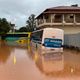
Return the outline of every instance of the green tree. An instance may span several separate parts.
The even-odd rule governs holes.
[[[36,27],[35,15],[33,14],[31,14],[26,22],[27,25],[26,26],[29,31],[34,31],[34,30]]]
[[[10,24],[9,23],[6,19],[7,18],[3,18],[1,19],[0,17],[0,34],[3,34],[9,32],[10,28]]]
[[[18,32],[27,32],[27,28],[26,27],[23,27],[19,28]]]

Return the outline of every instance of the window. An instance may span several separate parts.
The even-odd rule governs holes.
[[[69,16],[68,14],[68,19],[73,19],[74,17],[73,13],[72,15],[71,13]]]
[[[49,19],[49,16],[47,15],[45,15],[45,19]]]
[[[61,19],[62,15],[55,15],[55,19]]]
[[[58,23],[56,22],[62,22],[62,15],[60,14],[56,14],[55,17],[54,22]]]
[[[31,34],[31,39],[34,40],[38,41],[42,41],[42,39],[43,29],[42,31],[38,31]]]
[[[74,18],[72,15],[69,17],[73,19]]]
[[[73,23],[74,21],[74,14],[65,14],[65,18],[64,16],[65,20],[65,22],[68,23]]]
[[[7,34],[6,37],[28,37],[28,34]]]

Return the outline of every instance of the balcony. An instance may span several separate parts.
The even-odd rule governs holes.
[[[77,15],[68,14],[64,15],[60,15],[54,17],[56,18],[54,20],[51,15],[49,18],[45,19],[46,18],[40,19],[37,23],[38,28],[39,27],[46,26],[55,26],[56,25],[57,26],[68,25],[66,26],[70,25],[71,26],[76,25],[80,25],[80,18],[78,16],[80,15],[75,16]]]
[[[49,20],[49,22],[45,20],[43,21],[39,23],[38,22],[38,27],[47,26],[56,26],[69,25],[76,25],[74,24],[79,25],[80,25],[80,23],[73,23],[75,22],[71,23],[70,22],[68,23],[64,21],[58,21],[50,22]]]

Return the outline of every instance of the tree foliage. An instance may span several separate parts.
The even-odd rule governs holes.
[[[27,32],[27,28],[26,27],[22,27],[17,31],[20,32]]]
[[[28,31],[32,31],[36,28],[35,15],[33,14],[31,14],[26,22],[27,25],[26,26],[28,30]]]
[[[7,33],[10,29],[10,25],[8,21],[7,22],[6,18],[2,18],[2,20],[0,17],[0,34],[2,34]]]
[[[26,22],[26,26],[24,27],[18,28],[20,29],[16,31],[18,32],[30,32],[34,31],[35,27],[36,28],[35,16],[36,15],[32,14],[28,17],[28,20]]]

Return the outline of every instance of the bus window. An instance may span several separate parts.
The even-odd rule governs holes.
[[[43,31],[44,30],[37,32],[31,34],[32,40],[38,41],[42,41],[42,37]]]
[[[6,37],[28,37],[28,34],[6,34]]]

